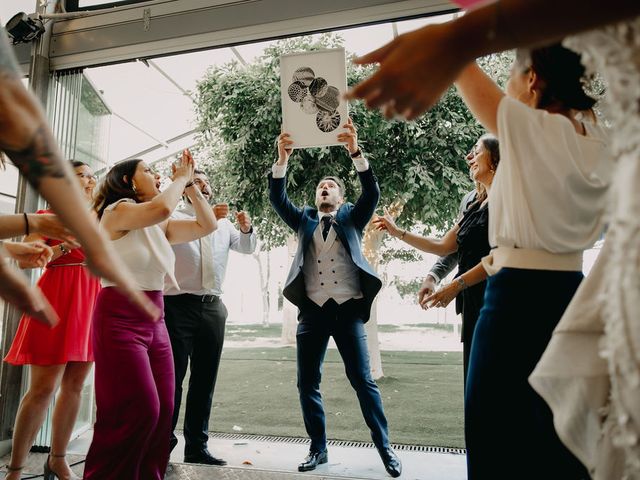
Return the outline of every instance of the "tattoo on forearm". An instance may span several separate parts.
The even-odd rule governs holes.
[[[25,148],[21,150],[13,150],[4,145],[0,144],[0,149],[2,149],[20,171],[35,188],[38,188],[43,177],[65,178],[64,165],[60,157],[54,140],[46,124],[41,124],[35,132]]]
[[[35,98],[28,98],[22,102],[11,98],[5,98],[3,102],[3,110],[0,114],[0,150],[4,151],[20,171],[34,187],[38,188],[43,177],[65,178],[64,163],[59,153],[54,139],[44,119],[38,117],[42,114],[36,113],[35,122],[42,122],[28,141],[24,142],[19,133],[21,130],[20,125],[16,125],[15,118],[20,117],[13,108],[29,111],[37,110],[35,104],[29,105],[29,102],[36,102]],[[20,71],[9,43],[5,29],[0,27],[0,88],[16,87],[21,88]],[[16,147],[16,142],[21,148]]]

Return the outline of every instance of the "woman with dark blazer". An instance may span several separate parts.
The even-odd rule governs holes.
[[[461,275],[478,264],[483,257],[489,254],[488,229],[489,220],[488,195],[500,159],[498,139],[491,135],[483,135],[476,143],[466,158],[470,168],[470,172],[477,186],[477,193],[475,199],[466,209],[454,227],[441,238],[424,237],[399,228],[389,214],[374,220],[379,230],[387,230],[389,234],[423,251],[439,255],[447,255],[455,252],[457,256],[458,272],[454,281],[440,289],[441,298],[432,304],[427,296],[421,302],[422,308],[447,306],[452,299],[456,298],[456,312],[462,314],[463,370],[465,385],[467,376],[471,344],[476,323],[483,302],[485,282],[481,282],[467,289]]]

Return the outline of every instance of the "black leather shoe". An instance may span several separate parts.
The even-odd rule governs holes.
[[[400,476],[402,471],[402,465],[400,460],[393,450],[390,448],[385,448],[383,449],[379,449],[379,453],[384,465],[387,472],[390,476],[395,478]]]
[[[186,463],[199,464],[221,466],[227,465],[226,461],[222,459],[214,457],[207,449],[202,451],[195,454],[185,454],[184,461]]]
[[[298,471],[302,472],[314,470],[318,465],[328,463],[328,453],[326,449],[319,452],[310,450],[309,453],[302,463],[298,464]]]

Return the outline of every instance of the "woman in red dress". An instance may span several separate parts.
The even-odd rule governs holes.
[[[44,466],[44,480],[77,478],[72,472],[65,459],[66,451],[79,409],[81,392],[86,377],[90,371],[93,360],[90,330],[93,307],[100,288],[99,280],[91,275],[84,265],[85,257],[81,248],[74,248],[69,244],[45,238],[46,243],[53,249],[54,255],[39,280],[38,285],[59,316],[60,322],[51,328],[28,316],[23,316],[5,361],[15,365],[30,365],[30,386],[20,405],[15,422],[11,457],[6,480],[19,479],[30,448],[45,418],[46,412],[56,391],[60,387],[53,414],[51,452]],[[87,209],[91,201],[96,181],[92,170],[84,162],[72,161],[74,169],[87,200]],[[25,241],[43,239],[38,235],[29,235]]]

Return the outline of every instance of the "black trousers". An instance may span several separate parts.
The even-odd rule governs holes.
[[[320,388],[323,363],[329,339],[333,337],[343,361],[347,377],[356,393],[364,419],[371,432],[373,443],[380,449],[389,447],[387,420],[384,413],[380,392],[370,373],[370,364],[360,300],[351,300],[338,306],[332,298],[323,307],[311,306],[300,310],[296,339],[297,343],[297,363],[299,396],[306,430],[311,442],[311,450],[320,451],[326,449],[326,423]]]
[[[211,302],[203,302],[200,296],[185,294],[164,297],[165,319],[172,346],[175,370],[175,402],[171,438],[176,441],[174,431],[177,424],[182,398],[183,389],[182,385],[187,368],[190,362],[190,378],[188,387],[184,425],[185,455],[196,454],[206,449],[208,439],[209,423],[213,397],[224,339],[225,327],[228,311],[218,296]]]

